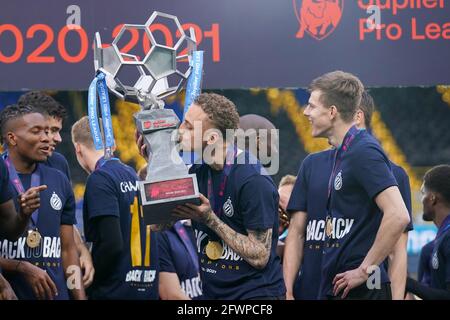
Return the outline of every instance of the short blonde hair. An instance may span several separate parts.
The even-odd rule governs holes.
[[[283,176],[279,184],[279,188],[280,188],[284,186],[290,185],[294,185],[296,181],[296,176],[294,176],[289,174],[284,176]]]
[[[73,143],[79,143],[89,148],[94,148],[93,138],[92,137],[89,122],[88,116],[84,116],[74,123],[72,126],[71,134]]]

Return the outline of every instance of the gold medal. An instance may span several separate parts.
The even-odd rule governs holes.
[[[331,218],[327,217],[326,222],[326,233],[327,237],[331,237],[332,231],[332,225]]]
[[[29,230],[28,233],[26,240],[27,245],[31,248],[35,248],[39,246],[41,241],[41,234],[36,230]]]
[[[217,260],[222,256],[223,248],[222,244],[220,242],[216,241],[209,241],[206,247],[206,254],[209,259],[213,260]]]

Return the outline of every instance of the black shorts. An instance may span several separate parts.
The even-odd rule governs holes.
[[[391,290],[390,283],[384,283],[380,285],[380,289],[368,289],[365,283],[351,290],[350,290],[346,298],[344,299],[341,298],[342,294],[342,290],[338,296],[335,297],[329,296],[328,297],[329,300],[392,300],[392,294]]]

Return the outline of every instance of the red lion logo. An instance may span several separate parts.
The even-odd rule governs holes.
[[[300,9],[298,9],[297,0],[293,0],[293,4],[296,16],[299,22],[300,26],[296,36],[298,38],[303,38],[305,34],[305,31],[318,40],[322,40],[332,33],[340,22],[343,10],[343,0],[303,0]]]

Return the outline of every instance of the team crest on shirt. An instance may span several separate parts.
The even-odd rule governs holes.
[[[437,270],[439,267],[439,263],[437,253],[436,251],[432,256],[432,265],[433,269]]]
[[[229,196],[228,199],[224,204],[223,207],[223,211],[226,216],[231,217],[234,215],[234,210],[231,199]]]
[[[50,200],[50,204],[53,209],[57,211],[61,210],[62,206],[62,202],[58,195],[54,192],[53,193]]]
[[[340,171],[336,176],[334,182],[334,187],[336,191],[341,189],[343,181],[342,180],[342,171]]]

